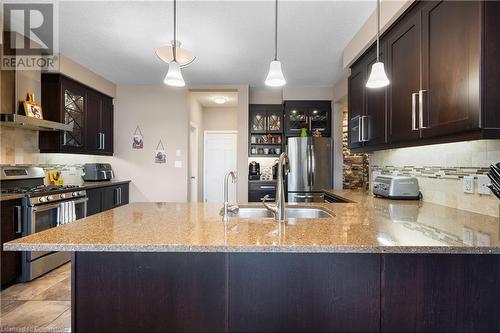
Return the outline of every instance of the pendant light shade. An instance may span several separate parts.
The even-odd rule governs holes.
[[[282,72],[281,62],[277,60],[275,60],[270,63],[269,71],[267,77],[265,81],[265,84],[272,87],[278,87],[282,86],[286,84],[286,81]]]
[[[164,80],[164,84],[172,86],[179,87],[185,86],[185,82],[182,75],[179,63],[178,62],[174,60],[174,61],[170,62],[167,74]]]
[[[380,62],[375,62],[372,66],[370,75],[365,87],[372,88],[379,88],[387,86],[390,82],[385,72],[384,63]]]
[[[286,84],[286,81],[283,74],[282,69],[281,63],[277,57],[277,40],[278,18],[278,0],[275,0],[275,49],[274,60],[270,64],[269,71],[265,81],[265,85],[273,87],[280,87]]]
[[[379,61],[379,43],[380,35],[379,37],[380,29],[380,0],[377,0],[377,58],[377,62],[373,64],[371,70],[366,86],[368,88],[381,88],[386,86],[390,84],[390,82],[386,74],[385,70],[384,63]]]

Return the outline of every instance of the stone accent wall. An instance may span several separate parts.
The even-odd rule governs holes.
[[[348,123],[347,104],[345,103],[343,107],[343,138],[342,136],[343,144],[343,189],[356,189],[358,188],[369,189],[369,154],[360,153],[362,154],[351,153],[348,147]]]

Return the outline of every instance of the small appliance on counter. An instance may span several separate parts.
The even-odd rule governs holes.
[[[254,161],[253,161],[249,163],[249,180],[259,180],[261,175],[260,166],[260,164]]]
[[[279,159],[278,161],[277,159],[272,167],[272,179],[275,180],[277,179],[278,169],[279,163]]]
[[[416,177],[406,176],[400,176],[382,175],[376,177],[374,181],[373,188],[373,195],[391,199],[406,200],[419,200],[421,196],[419,189],[418,181]]]
[[[108,181],[114,179],[114,174],[111,165],[107,163],[88,163],[84,165],[84,173],[82,177],[84,181]]]

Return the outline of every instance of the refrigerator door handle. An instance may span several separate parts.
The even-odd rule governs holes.
[[[311,146],[309,145],[308,145],[306,150],[307,162],[307,184],[309,187],[312,186],[311,172],[312,166],[311,149],[310,150]]]
[[[312,146],[313,145],[309,146],[310,151],[311,165],[310,173],[311,175],[311,187],[313,187],[315,182],[315,177],[314,173],[316,168],[314,167],[316,166],[315,159],[314,147]]]

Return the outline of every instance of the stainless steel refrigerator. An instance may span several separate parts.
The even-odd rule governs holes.
[[[293,137],[288,139],[287,152],[289,159],[289,172],[287,179],[288,202],[323,202],[324,198],[322,190],[332,188],[332,169],[331,138],[317,137]]]

